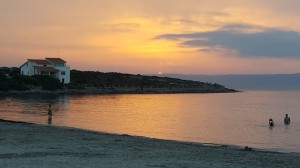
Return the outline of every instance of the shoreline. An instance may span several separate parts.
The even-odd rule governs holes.
[[[49,124],[41,124],[23,121],[17,121],[4,119],[0,119],[0,124],[1,122],[5,123],[20,124],[30,125],[34,125],[44,127],[52,127],[61,129],[72,130],[76,131],[76,130],[85,132],[90,133],[102,134],[111,135],[121,136],[136,137],[152,140],[167,141],[172,141],[180,143],[194,144],[197,145],[212,147],[226,147],[239,150],[245,150],[245,148],[245,146],[241,146],[232,144],[221,144],[205,142],[185,141],[170,139],[163,139],[150,137],[144,136],[135,135],[127,134],[123,134],[108,132],[99,131],[73,127],[66,126],[62,126]],[[299,154],[300,156],[300,152],[284,151],[269,150],[269,149],[256,148],[251,146],[246,146],[249,147],[250,149],[251,150],[247,149],[246,150],[253,151],[264,152],[273,153],[292,154]]]
[[[54,90],[48,90],[36,89],[20,91],[14,90],[4,91],[0,91],[0,95],[11,95],[42,94],[66,94],[70,95],[91,94],[104,94],[102,95],[109,94],[183,94],[204,93],[202,94],[211,93],[232,93],[241,92],[236,90],[232,89],[209,90],[205,89],[177,88],[146,88],[142,89],[138,88],[118,88],[102,89],[91,88],[87,89],[76,89]]]
[[[284,153],[268,151],[263,151],[258,149],[246,150],[238,147],[225,145],[203,144],[199,143],[157,139],[136,136],[112,134],[66,127],[41,125],[30,123],[5,120],[0,119],[0,129],[1,135],[0,142],[0,164],[3,167],[18,167],[22,166],[29,167],[63,167],[89,167],[189,167],[290,167],[295,168],[300,166],[300,153]]]

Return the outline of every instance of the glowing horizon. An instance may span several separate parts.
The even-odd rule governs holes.
[[[13,1],[5,0],[0,2],[0,18],[2,30],[0,34],[0,66],[19,66],[30,58],[59,57],[66,60],[71,69],[142,74],[174,73],[179,74],[251,74],[300,73],[300,51],[297,45],[300,40],[300,23],[295,22],[300,11],[300,2],[293,0],[284,1],[276,0],[267,0],[262,2],[258,0],[243,2],[236,0],[226,2],[219,0],[206,1],[198,0],[175,0],[171,2],[159,0],[134,0],[118,1],[92,0],[88,2],[84,2],[77,0],[43,0]]]

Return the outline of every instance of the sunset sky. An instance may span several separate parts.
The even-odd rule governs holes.
[[[294,0],[194,0],[62,0],[0,0],[0,66],[20,66],[29,58],[61,57],[70,65],[71,69],[142,74],[174,73],[179,74],[267,74],[300,73],[300,0]]]

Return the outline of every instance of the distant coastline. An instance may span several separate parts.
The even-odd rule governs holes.
[[[164,77],[177,78],[185,80],[190,80],[206,82],[217,83],[222,85],[228,88],[234,88],[240,90],[269,90],[274,91],[279,90],[277,91],[283,90],[281,91],[290,90],[300,90],[300,73],[295,73],[297,74],[246,74],[224,75],[194,75],[172,74],[167,74],[159,75],[160,77]]]
[[[140,75],[119,73],[115,72],[109,72],[107,73],[95,71],[85,71],[71,70],[71,82],[67,84],[60,82],[57,78],[46,75],[35,75],[31,76],[21,75],[16,67],[13,71],[7,68],[0,71],[0,78],[2,81],[0,84],[0,94],[27,94],[36,93],[44,94],[42,93],[51,94],[163,94],[186,93],[228,93],[237,92],[236,90],[227,88],[219,84],[192,80],[185,80],[176,78]]]

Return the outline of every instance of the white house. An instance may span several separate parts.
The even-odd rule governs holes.
[[[32,76],[35,75],[45,75],[54,77],[59,79],[62,83],[66,84],[70,83],[70,67],[66,65],[66,62],[60,58],[47,58],[43,59],[28,59],[24,64],[20,66],[20,70],[22,75]]]

